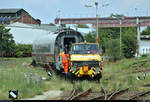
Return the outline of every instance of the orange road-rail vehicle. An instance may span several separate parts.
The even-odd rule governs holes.
[[[102,66],[103,62],[102,57],[100,54],[99,47],[98,43],[86,43],[83,36],[80,32],[70,29],[63,29],[56,32],[41,36],[35,40],[34,39],[33,46],[33,50],[32,54],[33,62],[36,64],[42,64],[51,66],[54,70],[58,72],[65,73],[68,75],[71,75],[71,77],[76,77],[78,78],[86,76],[90,77],[94,79],[100,79],[102,76]],[[65,55],[68,55],[67,60],[67,73],[66,70],[64,68],[65,63],[64,65],[62,62],[63,59],[61,55],[61,54],[63,51]]]

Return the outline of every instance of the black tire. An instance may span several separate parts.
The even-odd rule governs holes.
[[[100,73],[101,74],[97,74],[94,78],[94,80],[98,81],[102,78],[102,74]]]

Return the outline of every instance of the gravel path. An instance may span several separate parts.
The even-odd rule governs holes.
[[[63,91],[57,90],[49,90],[51,91],[44,92],[43,95],[38,95],[33,98],[22,99],[25,100],[46,100],[52,98],[58,97],[62,94],[60,93],[63,93]]]

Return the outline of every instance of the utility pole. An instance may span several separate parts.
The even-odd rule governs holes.
[[[58,10],[58,15],[59,21],[59,25],[61,25],[60,14],[60,12],[62,11]]]
[[[139,17],[137,17],[137,54],[138,58],[140,54],[140,28]]]
[[[117,17],[113,16],[113,18],[117,19],[120,23],[120,55],[121,57],[122,47],[122,21],[126,18],[124,17]]]
[[[3,33],[1,33],[1,38],[0,36],[1,40],[1,51],[0,49],[1,53],[1,57],[3,58],[3,49],[2,51],[3,47],[2,44],[3,40],[2,42],[3,38]]]
[[[121,47],[122,43],[122,17],[120,20],[120,55],[121,57],[122,47],[121,49],[122,45]]]
[[[100,39],[99,40],[98,31],[98,1],[95,2],[96,10],[96,42],[98,43]]]

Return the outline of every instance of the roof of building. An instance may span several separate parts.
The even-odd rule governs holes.
[[[20,22],[17,22],[10,24],[6,27],[11,27],[24,28],[37,29],[45,30],[46,31],[54,32],[59,28],[56,26],[51,26],[48,24],[39,24],[41,25],[37,24],[25,24]]]
[[[23,23],[17,22],[10,24],[6,27],[11,27],[24,28],[31,28],[32,30],[33,27]]]
[[[23,9],[21,8],[13,8],[11,9],[0,9],[0,13],[15,13]]]
[[[26,24],[30,26],[31,26],[36,29],[42,29],[48,31],[54,32],[59,28],[56,26],[51,26],[48,24],[39,24],[41,25],[35,24]]]
[[[32,44],[34,40],[38,37],[46,34],[50,34],[51,31],[48,31],[40,29],[36,29],[33,27],[23,23],[16,22],[16,23],[11,24],[7,26],[6,27],[6,28],[10,28],[10,32],[13,36],[16,43],[28,44]]]

